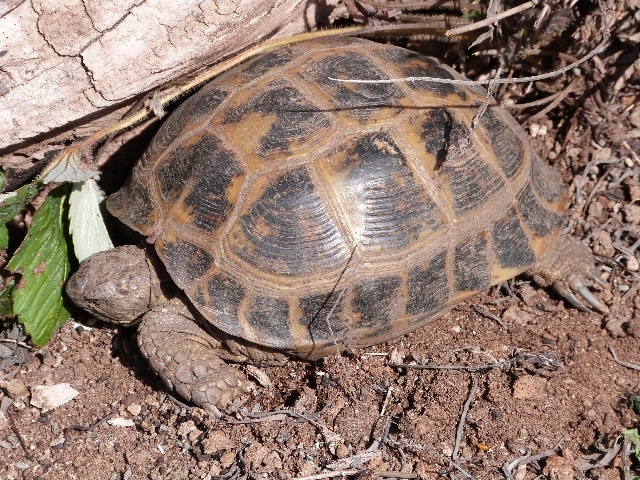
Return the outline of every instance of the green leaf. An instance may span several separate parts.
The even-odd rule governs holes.
[[[75,255],[80,262],[95,253],[111,249],[113,245],[107,231],[100,207],[104,197],[95,180],[89,179],[85,183],[75,183],[69,199],[69,216],[70,224],[69,229],[72,237]]]
[[[8,235],[8,230],[5,224],[0,224],[0,250],[6,250],[8,247],[9,236]]]
[[[4,171],[1,166],[0,169],[0,193],[4,188],[5,180]]]
[[[11,279],[9,283],[0,293],[0,318],[4,318],[13,316],[13,313],[11,301],[11,293],[15,285],[15,279]]]
[[[4,194],[0,194],[0,224],[4,225],[20,212],[32,198],[36,195],[41,184],[40,182],[33,182],[35,183],[25,185],[19,188],[17,191]]]
[[[64,230],[64,224],[69,187],[64,185],[51,191],[40,209],[35,215],[26,237],[18,251],[7,265],[8,269],[23,276],[12,292],[13,310],[36,345],[43,346],[49,339],[55,330],[70,317],[72,307],[64,291],[64,285],[69,275],[70,267],[68,256],[69,245]]]
[[[634,453],[637,459],[640,460],[640,435],[637,427],[632,429],[622,431],[623,435],[627,436],[632,443],[634,448]]]

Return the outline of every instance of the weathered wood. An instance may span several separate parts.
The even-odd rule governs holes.
[[[20,1],[3,2],[0,12],[0,150],[0,164],[25,168],[51,148],[62,148],[63,142],[96,129],[120,114],[143,94],[167,82],[264,39],[286,36],[315,28],[318,22],[332,11],[331,2],[307,0],[184,0],[59,0],[52,2],[38,0]]]

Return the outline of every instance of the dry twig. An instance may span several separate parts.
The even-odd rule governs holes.
[[[509,17],[532,8],[538,4],[540,0],[530,0],[530,1],[510,9],[481,21],[468,25],[449,30],[444,34],[447,36],[453,36],[479,29],[483,27],[492,25],[498,21]]]
[[[563,436],[556,444],[555,446],[548,450],[543,452],[536,455],[520,457],[510,462],[507,460],[503,465],[502,469],[504,473],[508,480],[513,480],[513,476],[511,475],[511,471],[518,466],[522,464],[527,464],[538,461],[553,455],[563,442],[567,436]]]
[[[618,364],[631,369],[640,371],[640,366],[638,365],[627,362],[622,361],[618,359],[617,355],[613,347],[609,345],[609,350],[613,357],[614,361]]]
[[[452,458],[454,461],[457,460],[458,456],[459,447],[464,428],[464,425],[469,408],[477,389],[478,384],[476,378],[472,376],[472,386],[470,390],[469,395],[463,407],[456,434],[455,446],[453,451]]]

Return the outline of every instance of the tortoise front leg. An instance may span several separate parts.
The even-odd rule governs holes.
[[[588,247],[579,241],[562,235],[545,256],[526,273],[532,276],[535,282],[544,287],[551,286],[561,295],[577,308],[583,311],[590,311],[581,300],[585,301],[592,307],[604,313],[608,313],[609,309],[588,290],[588,279],[604,287],[608,286],[596,271],[592,254]]]
[[[176,301],[148,312],[143,318],[138,331],[138,344],[144,356],[169,388],[174,390],[183,397],[199,405],[216,417],[221,417],[218,407],[224,407],[242,394],[248,387],[248,382],[241,372],[224,362],[220,356],[229,357],[228,353],[224,351],[222,343],[200,328],[185,306]]]

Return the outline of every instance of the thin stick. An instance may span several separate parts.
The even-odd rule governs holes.
[[[631,369],[640,371],[640,366],[630,363],[619,360],[615,351],[613,347],[609,345],[609,350],[613,357],[614,361],[618,364]]]
[[[396,83],[426,81],[426,82],[452,84],[455,85],[486,85],[491,83],[502,84],[529,83],[559,76],[579,66],[604,50],[611,36],[607,26],[603,34],[603,38],[596,48],[582,58],[571,64],[560,69],[544,74],[527,77],[498,79],[482,80],[464,80],[448,79],[436,77],[406,77],[381,80],[343,79],[328,77],[329,80],[345,83],[368,83],[375,84]]]
[[[469,473],[460,466],[454,461],[445,457],[444,460],[445,460],[454,467],[461,473],[466,477],[472,480],[475,480],[475,477],[471,474]]]
[[[433,370],[453,370],[475,372],[495,368],[500,368],[505,366],[509,366],[513,363],[510,359],[492,364],[488,364],[475,366],[441,365],[430,365],[408,364],[387,364],[391,367]]]
[[[464,405],[463,408],[458,426],[456,436],[456,441],[452,457],[453,461],[457,460],[459,448],[466,418],[470,405],[476,392],[478,383],[476,378],[472,376],[472,381],[473,383],[467,400]]]
[[[498,21],[521,12],[529,9],[535,6],[539,3],[539,0],[530,0],[530,1],[496,15],[489,17],[484,20],[468,25],[449,30],[444,34],[447,36],[452,36],[471,31],[494,24]]]
[[[550,104],[532,117],[531,117],[530,121],[534,121],[542,117],[548,112],[556,107],[569,93],[573,92],[578,81],[575,77],[570,83]]]
[[[385,399],[382,406],[380,415],[383,416],[385,415],[385,412],[389,402],[391,395],[392,390],[392,386],[389,386],[389,387],[386,393]]]
[[[375,477],[388,478],[394,478],[411,479],[418,478],[418,474],[414,473],[407,473],[395,471],[374,471],[373,474]]]
[[[476,305],[472,305],[472,307],[476,312],[482,316],[490,319],[494,321],[500,325],[503,329],[507,330],[507,326],[503,323],[499,317],[489,312],[484,310]]]
[[[354,469],[350,469],[346,470],[336,471],[322,473],[308,476],[301,477],[297,477],[293,480],[317,480],[336,477],[343,477],[356,474],[360,472],[360,470]]]
[[[507,460],[503,465],[502,469],[506,476],[508,480],[513,480],[513,476],[511,475],[511,471],[515,468],[521,464],[526,464],[538,461],[548,457],[554,454],[554,452],[558,449],[565,439],[566,435],[557,442],[555,446],[548,450],[536,455],[520,457],[510,462]]]

